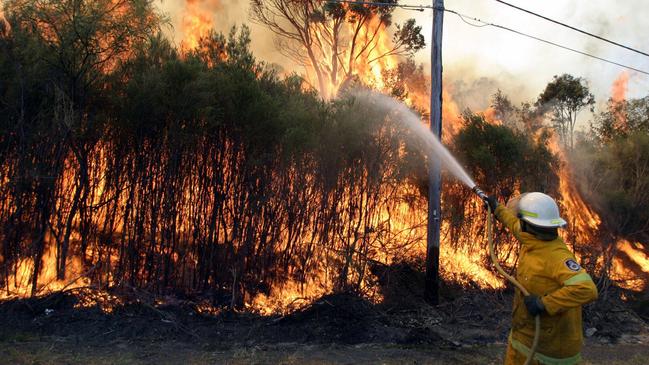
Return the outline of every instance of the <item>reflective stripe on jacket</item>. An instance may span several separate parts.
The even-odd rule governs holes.
[[[533,235],[521,230],[520,222],[513,212],[500,204],[495,211],[496,218],[504,224],[521,243],[521,247],[517,269],[516,278],[530,293],[540,297],[548,313],[541,315],[541,332],[537,351],[539,363],[556,364],[572,364],[577,362],[583,341],[581,306],[595,300],[598,294],[597,289],[590,276],[576,261],[574,256],[560,237],[550,241],[539,240]],[[517,288],[514,299],[513,308],[512,329],[510,343],[517,351],[522,352],[532,344],[535,330],[534,319],[528,312],[521,294]]]

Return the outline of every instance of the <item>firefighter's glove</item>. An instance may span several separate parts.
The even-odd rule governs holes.
[[[540,297],[539,297],[535,295],[529,295],[524,298],[524,301],[528,311],[533,317],[542,314],[546,312],[545,307]]]
[[[495,212],[495,211],[498,206],[498,201],[496,197],[492,195],[493,196],[487,196],[485,200],[486,203],[489,207],[492,213]]]

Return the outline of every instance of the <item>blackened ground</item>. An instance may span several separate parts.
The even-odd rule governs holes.
[[[414,348],[425,352],[433,349],[459,354],[470,348],[489,348],[496,345],[496,350],[485,350],[488,357],[501,352],[509,330],[512,292],[488,292],[445,284],[441,289],[442,297],[441,304],[433,308],[423,301],[423,274],[405,263],[388,266],[375,264],[372,269],[384,299],[380,304],[374,304],[353,293],[332,294],[320,298],[307,307],[285,316],[263,316],[224,310],[214,314],[205,314],[199,302],[174,298],[156,298],[133,289],[112,293],[115,297],[89,289],[77,289],[38,298],[0,302],[0,348],[20,349],[22,345],[34,352],[27,344],[42,343],[71,348],[81,347],[91,350],[121,349],[128,352],[132,346],[153,349],[168,346],[231,354],[252,349],[281,349],[287,346],[294,349],[327,348],[338,346],[342,348]],[[602,345],[631,346],[647,344],[647,324],[641,317],[647,315],[647,304],[637,293],[631,306],[618,298],[623,294],[629,298],[631,294],[611,289],[607,293],[607,299],[587,308],[584,313],[584,323],[589,343]],[[80,302],[96,297],[102,298],[96,306],[78,308]],[[113,308],[110,314],[101,309],[102,305]],[[117,301],[122,303],[111,307]]]

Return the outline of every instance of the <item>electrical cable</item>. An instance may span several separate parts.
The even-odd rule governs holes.
[[[413,5],[393,3],[386,3],[365,1],[355,0],[330,0],[326,3],[342,3],[360,5],[365,5],[383,7],[389,7],[400,8],[408,10],[420,11],[424,11],[424,9],[433,9],[433,6],[421,5]]]
[[[462,15],[458,14],[457,14],[462,21],[467,24],[471,26],[479,28],[489,26],[488,24],[480,24],[480,25],[472,23],[466,20]]]
[[[475,27],[484,27],[489,26],[514,33],[531,39],[557,47],[595,59],[624,68],[649,76],[649,72],[611,60],[579,50],[551,41],[520,31],[494,23],[483,21],[475,17],[470,16],[451,9],[425,5],[403,5],[387,3],[374,2],[350,0],[330,0],[329,3],[346,3],[364,5],[375,6],[396,7],[411,10],[423,11],[425,9],[429,9],[440,10],[457,15],[463,22]],[[481,23],[482,25],[472,24],[465,19],[469,19]]]
[[[457,15],[466,23],[465,18],[481,23],[485,26],[492,26],[492,27],[504,30],[545,43],[553,46],[589,57],[611,64],[637,72],[642,74],[649,75],[649,72],[598,56],[551,41],[501,25],[480,20],[480,19],[466,15],[450,9],[444,9],[444,11]]]
[[[556,24],[578,32],[589,36],[597,39],[640,54],[649,57],[649,53],[644,52],[636,49],[592,33],[578,28],[542,15],[526,9],[517,6],[501,0],[493,0],[502,4],[537,17]]]

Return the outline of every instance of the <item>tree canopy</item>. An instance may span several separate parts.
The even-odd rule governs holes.
[[[392,24],[393,7],[368,4],[340,3],[317,0],[298,1],[290,0],[252,0],[250,15],[252,20],[265,26],[277,35],[278,49],[295,62],[305,67],[307,74],[313,75],[318,84],[314,85],[325,99],[335,96],[340,88],[353,80],[361,72],[366,72],[373,64],[383,62],[387,57],[398,56],[408,56],[425,47],[425,42],[420,28],[413,19],[406,20],[403,24]],[[381,1],[373,1],[368,2],[396,4],[397,0]],[[391,39],[388,32],[392,28]]]
[[[559,76],[554,76],[553,80],[547,85],[544,91],[540,94],[536,103],[539,106],[551,111],[555,128],[558,132],[564,145],[571,149],[574,145],[574,131],[578,115],[581,110],[589,106],[591,109],[595,102],[594,97],[590,92],[585,79],[566,74]]]

